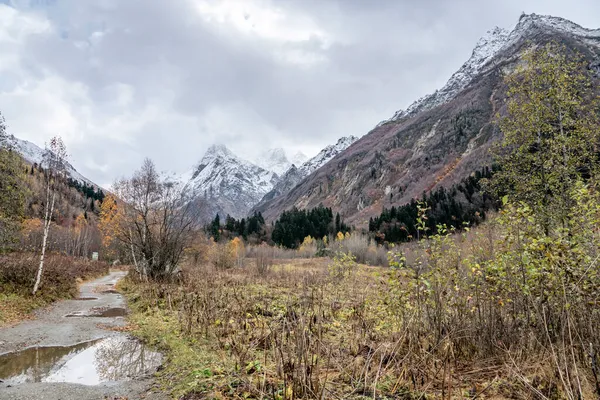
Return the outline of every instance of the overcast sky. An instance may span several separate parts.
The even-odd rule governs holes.
[[[249,159],[266,147],[283,147],[290,153],[300,150],[310,156],[343,135],[362,136],[381,120],[442,85],[467,60],[478,38],[495,26],[512,29],[522,12],[557,15],[591,28],[600,28],[600,0],[481,1],[477,0],[39,0],[0,0],[0,111],[6,117],[10,133],[42,146],[52,135],[60,134],[67,144],[72,164],[83,174],[103,186],[137,168],[145,156],[152,158],[162,170],[183,172],[198,162],[209,145],[222,143]]]

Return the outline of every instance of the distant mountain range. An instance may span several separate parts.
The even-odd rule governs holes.
[[[184,174],[180,178],[201,208],[203,219],[213,218],[218,213],[224,217],[228,214],[236,218],[246,217],[264,197],[272,196],[276,187],[276,193],[285,193],[298,182],[349,146],[356,138],[341,138],[335,145],[328,146],[311,159],[299,151],[289,158],[282,148],[267,149],[254,162],[248,161],[236,155],[224,145],[214,145],[208,148],[201,160],[194,167]],[[29,163],[42,165],[45,150],[32,142],[9,135],[6,144],[16,151]],[[99,188],[99,186],[81,174],[67,160],[66,165],[67,172],[70,177],[82,183]]]
[[[340,138],[337,143],[326,147],[315,156],[297,167],[293,164],[277,182],[272,189],[262,198],[260,202],[253,207],[252,211],[261,212],[267,212],[270,208],[274,207],[274,203],[292,190],[295,186],[312,173],[320,168],[336,156],[345,150],[359,138],[352,136]]]
[[[298,182],[323,165],[336,155],[347,148],[357,138],[341,138],[335,145],[328,146],[313,158],[309,159],[302,153],[296,153],[293,157],[288,157],[284,150],[279,148],[269,149],[262,153],[260,157],[253,162],[244,159],[236,155],[224,145],[213,145],[206,152],[198,164],[185,174],[182,179],[188,186],[191,193],[195,193],[205,219],[212,218],[218,213],[223,217],[227,215],[237,218],[243,218],[253,211],[255,206],[277,195],[285,193]]]
[[[379,214],[384,207],[399,206],[440,186],[448,187],[491,162],[489,147],[502,136],[494,121],[497,114],[505,112],[506,86],[502,77],[519,63],[523,49],[552,42],[563,44],[569,52],[581,52],[600,81],[600,29],[587,29],[562,18],[523,13],[513,30],[508,31],[497,27],[491,30],[477,42],[470,57],[450,78],[442,88],[416,101],[404,110],[400,110],[362,137],[344,137],[309,159],[301,153],[290,156],[281,148],[268,149],[256,160],[250,162],[236,155],[223,145],[212,145],[197,164],[181,177],[203,211],[205,219],[214,218],[215,213],[241,218],[259,210],[267,220],[275,220],[283,211],[293,207],[308,208],[325,205],[340,213],[347,223],[365,227],[369,218]],[[41,162],[43,150],[30,142],[11,137],[12,146],[29,162]],[[89,184],[94,184],[68,164],[68,171],[73,178]]]

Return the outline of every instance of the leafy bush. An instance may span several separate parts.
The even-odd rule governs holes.
[[[388,266],[387,251],[384,246],[379,245],[373,240],[366,235],[355,232],[354,231],[352,234],[346,233],[346,235],[338,236],[336,240],[332,242],[332,250],[335,252],[340,252],[354,256],[357,262],[373,266]]]
[[[333,259],[328,268],[330,277],[338,281],[342,280],[348,277],[357,267],[356,258],[350,253],[342,253],[340,252],[335,255]]]

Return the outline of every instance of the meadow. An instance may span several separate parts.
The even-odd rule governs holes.
[[[132,273],[119,287],[126,293],[133,311],[131,332],[165,352],[168,360],[159,374],[159,381],[175,398],[332,399],[461,399],[465,398],[526,399],[557,399],[596,398],[600,393],[597,353],[600,328],[597,257],[598,230],[591,213],[573,217],[582,236],[570,235],[568,247],[556,239],[545,244],[526,209],[507,206],[500,215],[482,226],[461,233],[444,231],[416,242],[392,248],[388,253],[388,267],[372,266],[356,262],[356,257],[342,245],[345,240],[359,242],[359,238],[330,239],[331,257],[314,257],[303,246],[291,252],[262,245],[244,249],[240,241],[224,243],[204,242],[203,257],[189,255],[176,283],[146,282]]]

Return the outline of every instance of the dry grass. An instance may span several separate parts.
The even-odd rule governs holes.
[[[358,262],[369,265],[383,266],[388,267],[388,251],[385,247],[378,245],[375,241],[370,239],[368,236],[355,232],[341,240],[335,240],[331,239],[331,247],[334,251],[338,251],[355,256]]]
[[[75,297],[79,294],[78,283],[84,280],[108,274],[108,264],[100,262],[96,262],[59,255],[48,255],[46,259],[42,284],[36,296],[31,295],[40,256],[34,253],[14,253],[0,257],[0,326],[15,323],[30,316],[31,312],[37,308],[44,306],[56,300]]]
[[[126,282],[138,335],[161,346],[170,360],[161,376],[166,387],[184,398],[331,399],[461,399],[465,398],[558,399],[596,398],[600,393],[598,350],[600,346],[600,272],[594,263],[599,259],[600,227],[582,216],[573,235],[562,238],[543,237],[518,211],[506,214],[503,224],[489,223],[463,234],[438,235],[393,249],[389,268],[358,265],[341,247],[335,258],[276,258],[277,249],[254,248],[242,268],[220,269],[209,263],[191,263],[182,269],[182,282],[174,285]],[[357,239],[352,248],[364,248],[365,242]]]
[[[518,370],[497,357],[482,358],[473,354],[456,354],[465,350],[454,347],[447,336],[439,340],[425,332],[418,333],[393,308],[390,297],[393,272],[389,269],[360,265],[342,279],[331,274],[331,259],[280,259],[264,274],[257,274],[253,268],[218,270],[211,266],[187,268],[184,286],[141,284],[129,287],[129,294],[148,341],[176,333],[178,338],[171,341],[160,340],[167,354],[173,354],[176,370],[166,368],[169,374],[167,386],[178,395],[187,394],[188,398],[416,398],[475,398],[484,394],[498,398],[533,398],[517,376],[522,376],[538,387],[554,383],[551,370],[540,368],[547,359],[520,357]],[[189,352],[201,355],[192,369],[187,365]],[[184,353],[187,361],[177,360],[178,353]],[[158,333],[154,328],[159,322],[162,330]]]

